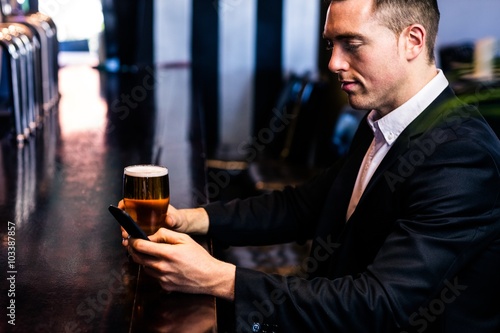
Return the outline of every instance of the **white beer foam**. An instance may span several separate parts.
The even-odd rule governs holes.
[[[136,165],[132,166],[129,166],[124,169],[124,174],[129,176],[140,177],[158,177],[163,176],[168,174],[168,170],[166,167],[155,165]]]

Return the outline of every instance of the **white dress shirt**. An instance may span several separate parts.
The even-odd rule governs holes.
[[[373,109],[369,114],[367,120],[370,127],[374,133],[374,138],[364,158],[358,174],[349,205],[346,218],[348,220],[354,211],[369,181],[377,168],[402,131],[432,103],[442,92],[449,85],[448,81],[442,71],[438,69],[437,75],[413,97],[401,106],[381,118],[379,114]]]

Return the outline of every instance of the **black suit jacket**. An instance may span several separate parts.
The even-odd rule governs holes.
[[[237,200],[225,205],[215,203],[205,207],[210,217],[210,235],[232,245],[268,244],[313,238],[311,255],[302,264],[298,276],[286,277],[237,268],[234,303],[236,332],[397,332],[500,333],[500,142],[475,108],[462,104],[448,88],[401,133],[373,176],[350,219],[346,222],[346,211],[360,164],[373,136],[366,122],[362,122],[354,138],[347,158],[303,186],[247,200]]]

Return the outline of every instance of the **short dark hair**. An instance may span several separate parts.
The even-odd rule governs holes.
[[[428,50],[428,58],[430,62],[435,62],[435,57],[434,53],[440,18],[440,12],[438,7],[437,0],[372,0],[374,5],[375,12],[378,16],[379,20],[398,36],[405,28],[413,24],[422,24],[427,32],[426,42]],[[330,0],[329,3],[349,0]]]

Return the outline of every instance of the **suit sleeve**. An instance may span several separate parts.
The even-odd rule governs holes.
[[[293,241],[304,241],[312,237],[318,218],[326,199],[328,193],[343,161],[338,162],[305,184],[295,188],[287,187],[282,191],[278,191],[242,200],[237,199],[225,204],[220,202],[211,203],[204,207],[210,218],[209,236],[228,245],[240,246],[253,245],[264,245],[282,243]]]
[[[279,332],[393,332],[418,331],[439,318],[431,313],[426,319],[425,310],[440,304],[451,307],[457,304],[444,302],[458,296],[469,287],[470,270],[479,275],[484,266],[476,271],[470,267],[476,265],[488,247],[496,244],[496,250],[489,249],[491,255],[499,263],[500,211],[500,185],[498,148],[490,149],[487,144],[466,136],[439,145],[433,153],[415,168],[404,184],[401,201],[406,212],[396,221],[372,263],[361,274],[345,276],[333,279],[323,278],[307,279],[266,274],[241,268],[237,268],[235,294],[236,332],[264,332],[267,328]],[[499,276],[499,269],[498,265],[489,268],[493,277]],[[442,303],[432,302],[436,299]]]

